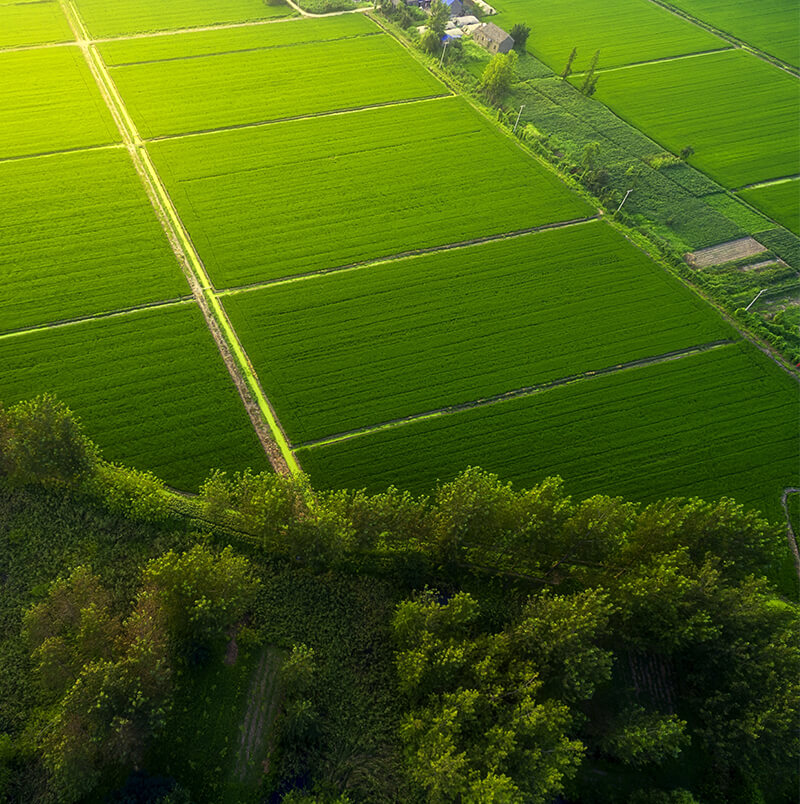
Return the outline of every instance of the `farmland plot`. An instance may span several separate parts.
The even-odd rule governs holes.
[[[738,193],[741,197],[796,234],[800,235],[800,180],[795,179],[789,181],[743,190]]]
[[[95,84],[79,48],[66,46],[58,48],[0,53],[0,107],[3,125],[0,129],[0,159],[120,142],[120,136]]]
[[[62,154],[0,163],[0,246],[0,332],[189,295],[189,289],[129,157],[122,148]]]
[[[228,296],[223,303],[288,434],[296,443],[574,375],[731,336],[734,332],[711,308],[604,223],[594,223],[510,239]]]
[[[357,38],[164,61],[150,62],[112,68],[112,75],[141,133],[145,138],[226,127],[408,99],[447,94],[447,89],[431,73],[410,57],[403,47],[387,34]]]
[[[456,97],[436,100],[149,144],[149,149],[217,287],[227,287],[335,267],[414,249],[444,244],[590,215],[593,210],[553,175]]]
[[[781,515],[779,499],[782,488],[798,483],[796,432],[786,424],[797,421],[800,410],[796,382],[747,343],[742,343],[678,360],[582,381],[524,398],[405,425],[321,447],[300,450],[297,455],[317,486],[381,489],[393,484],[419,492],[431,490],[437,478],[447,481],[467,465],[478,465],[524,487],[551,475],[562,475],[568,492],[583,497],[598,493],[620,495],[626,499],[651,501],[671,495],[716,498],[728,494],[746,506],[758,508],[776,521]]]
[[[94,37],[101,37],[144,32],[196,27],[207,25],[261,20],[294,14],[293,10],[287,5],[271,6],[260,0],[114,0],[74,0],[81,17]]]
[[[602,73],[597,86],[597,97],[623,117],[676,154],[689,145],[696,151],[688,161],[729,188],[800,173],[800,84],[796,78],[748,53],[738,50],[729,52]]]
[[[56,0],[43,0],[39,2],[11,3],[0,3],[0,48],[46,43],[70,41],[74,38],[68,22]]]
[[[796,67],[800,66],[800,38],[798,34],[798,8],[796,0],[760,0],[756,3],[742,2],[738,0],[667,0],[670,4],[721,30],[726,32]]]
[[[153,61],[216,55],[238,51],[279,47],[306,43],[327,41],[381,32],[377,25],[363,14],[348,14],[325,18],[295,18],[284,21],[289,24],[262,25],[198,31],[180,34],[102,41],[97,48],[108,66],[117,66]]]
[[[89,436],[100,445],[106,458],[153,471],[168,483],[182,489],[195,489],[213,468],[236,470],[249,466],[262,471],[269,465],[201,314],[193,303],[173,307],[134,313],[0,338],[0,397],[6,405],[45,392],[53,392],[79,415]]]
[[[646,0],[575,0],[555,0],[549,3],[537,3],[532,0],[498,0],[494,4],[500,13],[491,20],[507,30],[519,22],[528,24],[532,29],[526,48],[553,70],[561,73],[574,46],[578,52],[573,66],[576,71],[586,69],[595,51],[601,50],[600,65],[604,68],[727,47],[727,42],[695,25]]]

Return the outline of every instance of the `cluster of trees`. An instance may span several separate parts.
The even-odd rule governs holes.
[[[76,801],[92,791],[105,773],[138,766],[151,737],[163,726],[169,706],[175,668],[194,665],[215,651],[230,625],[238,620],[249,607],[259,586],[247,560],[226,549],[217,555],[200,543],[185,553],[169,552],[145,564],[140,589],[130,610],[108,593],[97,575],[83,565],[53,582],[45,599],[24,613],[23,627],[43,693],[43,704],[30,725],[27,740],[38,750],[60,801]]]

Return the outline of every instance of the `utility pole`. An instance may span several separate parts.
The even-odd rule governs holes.
[[[758,299],[763,294],[768,291],[766,290],[768,289],[763,289],[758,292],[758,293],[753,299],[747,306],[745,309],[746,313],[748,311]]]
[[[522,111],[525,107],[525,104],[521,104],[513,129],[513,133],[515,134],[517,129],[518,123],[519,123]]]
[[[630,194],[632,193],[633,189],[633,188],[629,189],[628,189],[622,201],[618,207],[615,213],[619,212],[622,207]]]
[[[441,69],[443,64],[443,60],[445,55],[446,49],[449,42],[449,37],[444,38],[444,45],[441,56],[440,61],[439,68]]]

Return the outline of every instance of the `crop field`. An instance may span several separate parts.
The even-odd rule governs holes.
[[[738,50],[700,57],[653,64],[602,73],[597,86],[597,97],[620,115],[674,153],[678,153],[687,145],[696,151],[688,161],[726,186],[734,188],[761,181],[797,174],[800,170],[800,86],[796,78],[751,54]]]
[[[271,6],[260,0],[114,0],[73,0],[89,32],[95,37],[105,37],[135,33],[197,27],[206,25],[252,21],[291,15],[295,13],[288,5]]]
[[[735,333],[709,306],[604,223],[596,222],[460,249],[225,296],[224,305],[289,437],[297,444],[404,416],[460,403],[729,337]]]
[[[188,295],[190,290],[126,151],[119,149],[103,149],[0,163],[0,246],[0,332],[125,308],[149,302],[168,300]]]
[[[796,234],[800,236],[800,179],[792,180],[770,185],[742,190],[738,195]]]
[[[2,122],[0,129],[0,159],[119,142],[120,136],[96,86],[80,50],[76,47],[65,46],[47,49],[0,53],[0,111]]]
[[[448,90],[427,70],[411,58],[402,46],[385,33],[338,40],[171,60],[150,62],[112,68],[112,76],[144,138],[212,129],[416,98],[447,94]],[[296,31],[301,25],[293,23],[286,26]]]
[[[797,434],[788,423],[797,421],[800,411],[796,382],[748,344],[740,343],[682,359],[582,381],[523,398],[426,420],[319,447],[301,449],[298,456],[318,486],[383,489],[392,484],[418,492],[428,492],[439,478],[445,482],[467,465],[479,465],[525,487],[551,475],[563,475],[568,493],[583,497],[599,492],[647,502],[667,496],[699,496],[711,499],[729,494],[745,506],[758,508],[777,521],[781,514],[778,498],[783,488],[797,483]]]
[[[56,0],[42,0],[37,2],[12,3],[6,2],[0,3],[0,48],[46,43],[71,41],[73,37],[69,24]]]
[[[268,469],[268,462],[197,306],[187,303],[167,308],[155,309],[0,338],[0,397],[6,405],[46,392],[53,392],[79,415],[89,436],[100,445],[106,458],[155,472],[168,483],[182,489],[195,489],[215,466],[234,471],[249,466],[256,470]]]
[[[176,35],[163,35],[132,39],[120,39],[101,42],[97,47],[108,67],[154,61],[216,55],[238,51],[279,47],[306,43],[328,41],[367,34],[376,34],[381,30],[364,14],[348,14],[323,19],[305,18],[293,18],[280,24],[249,26],[234,28],[204,30]]]
[[[796,67],[800,66],[800,38],[798,34],[798,8],[795,0],[760,0],[752,3],[739,0],[667,0],[670,4],[717,28],[745,41],[754,46]]]
[[[568,189],[556,175],[538,164],[458,97],[436,100],[153,143],[147,146],[217,287],[228,287],[345,265],[415,249],[456,242],[591,215],[594,210]],[[451,173],[445,169],[455,152],[473,155]],[[431,167],[442,164],[442,174]]]
[[[530,0],[499,0],[494,4],[500,13],[491,20],[507,30],[519,22],[528,24],[532,29],[527,45],[528,50],[558,73],[562,71],[574,46],[578,52],[573,67],[576,71],[586,69],[595,51],[600,50],[600,67],[611,67],[728,47],[728,42],[646,0],[616,0],[612,3],[602,0],[556,0],[550,3],[535,3]]]

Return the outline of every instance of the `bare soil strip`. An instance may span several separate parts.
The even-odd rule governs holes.
[[[797,537],[794,531],[793,526],[788,508],[788,496],[791,494],[800,494],[800,488],[786,488],[781,497],[781,504],[783,508],[786,519],[787,527],[787,537],[791,551],[792,551],[798,578],[800,578],[800,549],[798,549]]]
[[[71,0],[59,0],[102,96],[115,122],[156,213],[189,284],[194,298],[202,311],[207,324],[237,389],[257,434],[274,470],[282,474],[300,470],[271,407],[258,386],[251,367],[232,327],[225,317],[204,267],[178,214],[145,149],[129,114],[104,63],[97,52]]]
[[[496,241],[509,239],[553,229],[566,228],[585,224],[600,219],[599,215],[552,223],[509,232],[475,238],[469,240],[405,251],[388,256],[310,272],[223,289],[216,293],[218,298],[278,285],[282,285],[337,273],[371,267],[433,253],[459,249]]]
[[[693,268],[703,268],[735,261],[764,253],[767,249],[752,237],[744,237],[725,243],[688,253],[685,256],[686,262]]]
[[[6,331],[0,333],[0,340],[41,331],[55,329],[91,321],[131,314],[143,310],[157,308],[166,308],[195,303],[194,296],[189,296],[175,300],[148,302],[121,309],[90,314],[69,319],[64,319]]]
[[[14,162],[31,159],[47,158],[67,154],[104,150],[121,149],[126,146],[121,143],[112,143],[108,144],[89,146],[80,146],[72,148],[6,157],[0,157],[0,164],[8,162]]]
[[[294,121],[357,113],[379,108],[421,103],[452,97],[453,93],[449,92],[415,98],[389,101],[361,106],[312,113],[239,124],[235,124],[214,128],[197,130],[178,134],[164,135],[148,138],[143,142],[155,142],[167,140],[177,140],[192,137],[216,134],[237,130],[257,128],[270,125]]]
[[[596,370],[591,370],[561,378],[546,383],[520,388],[481,399],[444,407],[387,421],[377,424],[297,444],[296,447],[317,447],[408,424],[417,421],[456,413],[476,408],[485,407],[518,398],[531,396],[556,387],[601,376],[680,359],[692,355],[731,345],[736,342],[730,339],[723,339],[650,357],[642,358],[621,364]]]
[[[628,64],[605,68],[598,68],[594,71],[598,74],[630,69],[642,66],[659,63],[696,58],[736,49],[732,44],[728,46],[693,53],[674,56],[670,56],[635,62]],[[576,76],[585,75],[585,71],[573,73]],[[552,76],[556,78],[559,76]]]
[[[800,174],[791,175],[758,182],[742,186],[734,189],[730,192],[737,192],[748,189],[760,188],[775,185],[777,185],[800,179]]]

